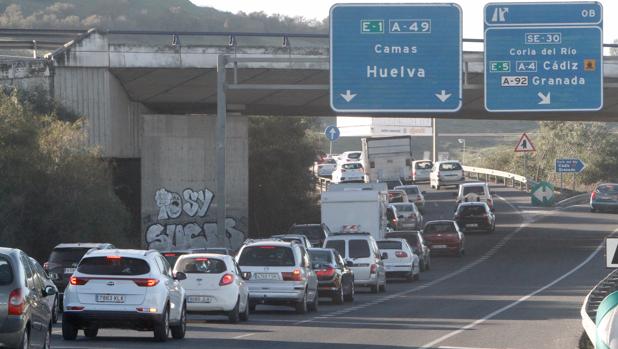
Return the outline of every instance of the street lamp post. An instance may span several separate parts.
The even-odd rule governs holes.
[[[466,144],[465,139],[461,138],[457,140],[461,145],[462,143],[462,164],[466,163],[465,162],[465,154]]]

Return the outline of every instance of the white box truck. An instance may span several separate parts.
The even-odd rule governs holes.
[[[321,221],[327,225],[332,232],[341,232],[347,229],[370,233],[376,239],[383,239],[387,228],[387,218],[386,211],[388,204],[388,196],[384,183],[375,183],[381,186],[375,187],[365,184],[360,184],[356,186],[336,187],[329,190],[321,194]]]
[[[405,182],[412,180],[412,161],[414,161],[412,153],[412,140],[411,136],[398,136],[394,137],[385,137],[363,138],[362,141],[363,163],[369,182],[393,180],[400,179]]]

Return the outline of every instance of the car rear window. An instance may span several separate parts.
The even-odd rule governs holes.
[[[181,259],[175,267],[175,270],[190,274],[219,274],[225,272],[227,269],[225,262],[219,259],[214,258],[197,257],[193,258],[185,258]]]
[[[400,249],[402,248],[402,244],[401,241],[379,241],[377,242],[379,250],[390,249]]]
[[[91,249],[89,248],[58,248],[53,250],[51,254],[49,259],[49,263],[58,264],[70,264],[74,263],[79,262],[82,257]]]
[[[476,205],[472,206],[464,206],[460,208],[460,211],[462,215],[467,216],[479,216],[487,213],[485,207],[480,205]]]
[[[321,227],[319,226],[312,226],[304,227],[300,226],[290,227],[289,233],[292,234],[305,235],[308,239],[313,240],[317,240],[324,239],[325,235]]]
[[[291,248],[282,246],[249,246],[242,250],[239,260],[239,265],[244,266],[295,266],[295,260],[293,252]]]
[[[348,164],[343,164],[341,167],[344,169],[361,169],[363,168],[361,164],[359,163],[346,163]]]
[[[312,264],[332,264],[332,253],[328,251],[316,250],[310,250],[309,252],[311,259]]]
[[[430,224],[426,225],[423,231],[423,235],[430,234],[452,234],[456,233],[456,230],[452,222],[447,222],[445,223],[438,223]]]
[[[463,194],[464,196],[470,194],[485,195],[485,187],[483,186],[464,186],[463,189]]]
[[[367,241],[368,240],[350,240],[348,241],[349,249],[349,257],[352,258],[366,258],[371,256],[370,252],[369,245]]]
[[[326,242],[325,248],[330,248],[334,249],[339,252],[342,256],[345,256],[345,241],[343,240],[330,240]]]
[[[78,272],[93,275],[116,275],[129,276],[146,274],[150,272],[150,268],[148,264],[145,260],[136,258],[111,256],[104,257],[92,257],[84,258],[80,263],[77,269]]]
[[[396,189],[403,190],[409,195],[415,195],[419,194],[419,192],[418,187],[407,187],[405,188],[394,188]]]
[[[422,170],[431,169],[432,167],[432,162],[428,161],[426,162],[418,162],[415,164],[415,168],[418,169]]]
[[[169,264],[169,265],[173,267],[180,256],[181,256],[187,253],[171,252],[164,252],[163,255]]]
[[[360,152],[357,152],[353,153],[349,153],[347,156],[348,159],[359,159],[361,157],[361,153]]]
[[[401,186],[402,184],[403,183],[399,180],[395,180],[393,181],[386,181],[387,187],[388,189],[392,189],[396,187],[397,186]]]
[[[451,171],[462,170],[462,168],[460,164],[458,163],[442,163],[441,165],[440,163],[439,170],[442,171]]]
[[[386,233],[385,236],[387,238],[402,238],[406,240],[410,246],[414,246],[417,245],[418,241],[418,236],[415,234],[411,234],[399,233],[396,232],[392,233]]]
[[[0,285],[8,285],[12,283],[13,279],[13,275],[11,265],[6,257],[2,256],[0,256]]]
[[[414,212],[414,205],[410,204],[403,204],[401,205],[394,205],[398,211],[399,212]]]
[[[618,194],[618,185],[601,185],[597,187],[597,191],[608,194]]]

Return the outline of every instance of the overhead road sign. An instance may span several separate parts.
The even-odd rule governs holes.
[[[515,148],[514,152],[532,152],[536,151],[536,150],[532,142],[529,137],[526,133],[523,133]]]
[[[534,206],[553,206],[555,201],[554,188],[552,184],[548,182],[542,181],[532,186],[531,191],[531,204]]]
[[[337,140],[340,136],[340,130],[337,126],[331,125],[327,127],[326,126],[325,132],[324,132],[327,139],[332,142]]]
[[[491,112],[544,111],[595,111],[603,108],[603,82],[602,5],[597,2],[565,2],[563,3],[492,3],[485,6],[485,109]]]
[[[336,4],[330,10],[330,105],[335,112],[377,113],[382,112],[394,113],[403,112],[457,112],[462,106],[462,10],[457,4]]]
[[[582,172],[585,167],[585,165],[583,161],[579,159],[575,158],[569,158],[565,159],[555,159],[555,173],[578,173]]]
[[[618,237],[609,237],[605,239],[606,251],[606,268],[618,268]]]

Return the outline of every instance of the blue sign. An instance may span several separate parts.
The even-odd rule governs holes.
[[[555,159],[555,172],[560,173],[578,173],[582,172],[586,165],[579,159],[571,158],[566,159]]]
[[[337,127],[333,125],[327,126],[324,133],[328,140],[332,142],[337,140],[340,136],[340,129]]]
[[[487,4],[485,10],[485,109],[491,112],[539,111],[591,111],[600,110],[603,106],[603,58],[602,35],[602,8],[599,2],[579,2],[575,3],[503,3]]]
[[[336,4],[330,10],[330,102],[332,110],[339,112],[453,112],[460,110],[462,103],[462,37],[462,10],[457,4]]]

